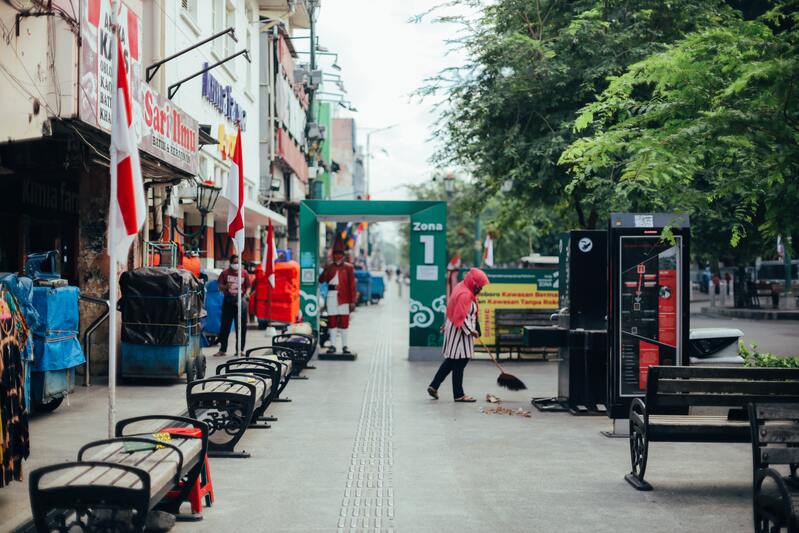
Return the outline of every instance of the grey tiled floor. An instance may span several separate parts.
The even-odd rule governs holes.
[[[274,405],[270,412],[279,418],[272,429],[247,432],[240,446],[253,453],[250,459],[214,459],[211,465],[217,501],[200,523],[179,523],[174,532],[281,531],[364,531],[441,532],[723,531],[727,533],[750,530],[751,453],[747,445],[653,444],[647,476],[656,489],[649,493],[637,493],[622,480],[629,463],[627,440],[603,438],[599,432],[611,426],[606,418],[534,413],[531,418],[481,414],[481,404],[453,404],[448,381],[441,388],[441,400],[431,401],[424,391],[438,364],[407,362],[407,300],[392,295],[378,305],[361,309],[352,318],[351,345],[361,354],[356,362],[316,361],[317,369],[306,372],[312,379],[292,382],[285,392],[294,402]],[[74,395],[70,406],[32,422],[33,456],[27,468],[71,458],[81,444],[105,432],[105,388],[96,387]],[[495,386],[496,372],[489,362],[475,360],[466,368],[466,391],[481,399],[489,392],[504,398],[509,407],[530,408],[529,397],[555,393],[556,366],[545,363],[510,364],[506,369],[526,382],[530,390],[510,393]],[[182,384],[120,387],[120,416],[160,411],[178,412],[184,405]],[[0,532],[27,516],[27,489],[22,483],[0,490]],[[250,344],[255,346],[260,333],[252,333]]]

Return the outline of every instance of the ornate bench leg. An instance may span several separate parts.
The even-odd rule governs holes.
[[[209,426],[208,457],[246,458],[251,456],[247,451],[236,451],[235,447],[251,423],[255,406],[255,387],[249,383],[236,382],[237,385],[247,386],[249,394],[215,391],[203,392],[203,386],[206,382],[217,381],[229,381],[222,378],[208,378],[210,379],[193,382],[187,389],[187,404],[189,416],[205,422]]]
[[[631,472],[625,476],[625,480],[633,486],[636,490],[643,491],[652,491],[652,486],[644,480],[648,456],[648,441],[646,430],[645,415],[643,405],[638,405],[638,399],[631,405],[629,428],[630,428],[629,439],[631,462]]]

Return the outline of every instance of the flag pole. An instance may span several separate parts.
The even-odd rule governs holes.
[[[116,360],[117,352],[116,348],[117,300],[117,263],[116,250],[112,247],[116,242],[115,225],[110,217],[116,216],[111,207],[117,197],[117,178],[113,175],[115,171],[117,162],[116,153],[112,146],[110,150],[110,171],[112,175],[110,191],[108,235],[109,273],[109,300],[110,310],[108,322],[108,438],[114,438],[116,391]],[[118,94],[117,81],[118,75],[117,71],[119,67],[118,62],[118,0],[111,0],[111,17],[113,42],[112,65],[112,121],[116,110]]]
[[[241,357],[241,347],[242,325],[242,294],[243,290],[242,285],[242,273],[243,263],[242,254],[243,250],[237,250],[239,264],[238,273],[238,305],[236,322],[238,326],[237,338],[236,357]]]

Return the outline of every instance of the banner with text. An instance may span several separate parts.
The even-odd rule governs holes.
[[[118,15],[119,33],[129,80],[132,104],[133,126],[141,150],[190,174],[196,174],[198,165],[198,126],[197,121],[152,89],[142,78],[141,71],[142,30],[140,16],[124,3],[120,2]],[[109,133],[111,128],[113,78],[113,53],[115,49],[111,24],[111,0],[81,0],[81,40],[79,70],[80,81],[78,115],[82,122]]]
[[[478,297],[479,311],[479,319],[482,331],[481,340],[487,345],[493,345],[495,341],[495,335],[494,316],[497,309],[550,309],[556,311],[558,307],[559,274],[557,270],[533,269],[483,269],[489,278],[490,284],[484,288]],[[462,271],[461,277],[466,273]]]

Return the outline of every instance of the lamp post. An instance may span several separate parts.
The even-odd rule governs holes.
[[[191,240],[191,247],[195,250],[199,248],[199,240],[206,227],[206,220],[207,214],[213,211],[221,191],[221,187],[216,185],[213,181],[208,180],[202,181],[197,180],[195,202],[200,213],[200,225],[197,231],[189,233],[181,231],[177,224],[177,221],[173,218],[172,225],[173,230],[188,240]]]

